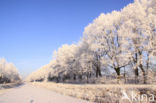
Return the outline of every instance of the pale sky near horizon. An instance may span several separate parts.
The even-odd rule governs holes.
[[[25,76],[41,67],[42,66],[49,63],[52,58],[53,51],[58,49],[62,44],[70,44],[78,42],[81,37],[82,37],[84,28],[102,13],[108,13],[114,10],[119,10],[128,4],[133,2],[133,0],[0,0],[0,58],[5,58],[8,62],[12,62],[17,67],[21,74]]]

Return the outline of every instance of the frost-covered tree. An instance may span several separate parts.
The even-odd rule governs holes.
[[[35,81],[47,81],[48,77],[51,72],[53,72],[53,69],[51,67],[51,63],[48,64],[43,66],[39,69],[36,71],[31,73],[26,79],[26,81],[34,82]]]
[[[140,82],[140,76],[143,80],[143,83],[147,83],[147,80],[150,74],[152,74],[152,69],[155,63],[153,59],[156,58],[156,37],[155,39],[156,33],[156,0],[135,0],[134,2],[128,5],[119,11],[114,11],[110,13],[105,14],[103,13],[85,28],[82,39],[76,44],[68,45],[66,44],[61,47],[54,53],[54,57],[50,63],[39,70],[33,73],[29,76],[30,80],[41,80],[45,79],[51,81],[56,80],[54,81],[61,82],[59,81],[65,82],[66,80],[77,81],[78,79],[82,80],[87,77],[87,82],[90,77],[101,77],[103,73],[103,68],[108,69],[111,75],[114,71],[118,80],[120,80],[122,73],[122,69],[124,69],[124,78],[127,71],[134,71],[135,79],[136,83]],[[132,77],[132,74],[128,75]]]
[[[80,71],[82,76],[83,74],[87,79],[88,82],[88,79],[92,77],[92,76],[96,76],[94,75],[98,73],[96,73],[97,68],[95,66],[95,60],[93,52],[90,50],[90,48],[89,44],[82,40],[81,40],[78,45],[79,49],[78,49],[76,57],[78,58],[77,61],[79,63],[79,67],[77,67],[81,69],[79,69],[79,73]]]
[[[153,38],[155,35],[155,28],[154,30],[156,23],[154,17],[156,16],[154,13],[154,5],[152,8],[153,3],[152,0],[136,0],[133,4],[129,5],[122,10],[122,18],[124,21],[123,25],[120,27],[122,28],[120,31],[128,42],[127,42],[129,46],[128,47],[130,48],[129,51],[132,56],[133,60],[134,68],[136,76],[140,75],[139,74],[139,69],[141,70],[144,78],[144,83],[146,83],[146,68],[150,67],[149,66],[150,53],[154,50],[154,48],[152,44],[151,46],[151,41],[153,44]]]
[[[75,81],[76,77],[76,68],[74,66],[75,60],[76,62],[75,57],[75,55],[77,47],[75,44],[69,45],[66,44],[64,45],[60,48],[58,50],[56,54],[56,60],[57,62],[60,66],[58,70],[59,70],[59,76],[63,76],[70,75],[71,78],[72,76]]]
[[[120,11],[113,11],[112,13],[106,14],[102,14],[97,18],[93,21],[93,23],[88,25],[85,29],[84,34],[87,41],[91,46],[92,47],[94,52],[99,55],[106,58],[105,60],[110,62],[107,64],[110,65],[116,72],[119,78],[120,76],[120,69],[130,64],[132,58],[135,70],[135,73],[138,77],[138,69],[140,69],[141,70],[144,77],[144,83],[146,83],[146,72],[144,66],[144,62],[149,60],[148,58],[151,48],[152,50],[151,41],[153,45],[153,38],[155,34],[155,11],[154,13],[155,8],[153,4],[154,3],[155,4],[154,0],[135,0],[135,2],[127,6]],[[148,62],[146,62],[147,66],[148,68]],[[147,56],[143,55],[146,54]]]
[[[0,58],[0,83],[7,83],[19,81],[21,80],[21,78],[16,68],[12,63],[8,63],[3,57],[1,60]]]
[[[94,53],[95,51],[95,57],[96,55],[97,59],[106,58],[103,60],[107,61],[108,65],[112,67],[116,72],[118,76],[119,79],[120,75],[120,69],[128,64],[128,60],[127,62],[125,62],[126,56],[124,59],[120,57],[124,54],[122,50],[122,43],[121,36],[118,32],[119,29],[122,21],[120,21],[121,19],[121,13],[115,11],[110,14],[101,14],[98,18],[94,20],[94,22],[87,27],[85,29],[84,36],[89,45],[90,44],[93,51]]]

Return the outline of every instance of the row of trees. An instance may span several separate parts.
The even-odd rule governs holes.
[[[16,68],[12,63],[8,63],[5,59],[0,59],[0,84],[3,83],[9,83],[19,81],[21,80],[21,78]]]
[[[67,45],[63,45],[57,52],[55,51],[53,60],[47,65],[35,72],[30,75],[26,80],[33,81],[38,81],[47,80],[52,81],[54,80],[58,82],[61,81],[63,82],[69,80],[75,81],[78,80],[84,80],[88,81],[89,78],[101,77],[105,72],[107,70],[111,76],[114,71],[118,80],[120,80],[121,76],[121,70],[124,69],[124,76],[126,75],[125,71],[133,71],[131,75],[135,75],[135,82],[138,83],[139,81],[139,76],[142,75],[143,83],[147,83],[149,71],[153,71],[155,70],[154,66],[156,61],[155,56],[156,58],[156,0],[135,0],[135,2],[125,7],[119,11],[113,11],[112,13],[104,14],[103,13],[90,24],[85,28],[83,37],[78,44]]]

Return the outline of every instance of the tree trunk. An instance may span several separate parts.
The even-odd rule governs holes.
[[[139,82],[138,78],[139,74],[139,70],[137,66],[134,71],[135,77],[135,83],[137,84]],[[135,61],[134,59],[135,66],[137,64],[138,60],[138,55],[139,54],[135,53]]]
[[[82,75],[80,74],[79,76],[79,80],[82,80]]]
[[[96,76],[97,78],[102,76],[101,71],[101,66],[100,57],[97,53],[96,56],[96,63],[94,64],[96,68]]]
[[[72,75],[74,76],[73,79],[76,80],[76,74]]]
[[[138,52],[140,57],[140,62],[139,60],[140,64],[139,62],[139,68],[141,69],[143,76],[143,83],[146,84],[146,73],[141,62],[142,58],[142,52],[140,51]]]
[[[118,67],[116,68],[114,68],[117,74],[117,82],[119,85],[120,77],[120,68]]]
[[[89,83],[89,73],[87,73],[87,83]]]
[[[124,69],[124,76],[125,84],[127,82],[126,79],[126,75],[125,66]]]
[[[143,83],[146,84],[146,73],[144,69],[142,64],[139,65],[139,66],[143,74]]]
[[[136,67],[134,71],[135,75],[135,82],[136,84],[140,81],[138,79],[139,73],[139,69]]]
[[[98,79],[99,75],[101,77],[102,76],[100,67],[98,66],[97,65],[96,72],[96,76]]]
[[[146,79],[147,81],[145,82],[148,82],[149,76],[148,78],[149,74],[149,67],[150,63],[149,52],[147,54],[146,66],[147,66],[146,70],[147,69],[146,75]]]

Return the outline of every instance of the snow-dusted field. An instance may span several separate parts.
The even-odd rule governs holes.
[[[78,99],[71,97],[62,95],[44,88],[34,86],[30,84],[24,84],[26,85],[22,85],[18,87],[14,88],[11,89],[6,92],[5,92],[1,94],[0,92],[0,103],[89,103],[89,102]]]
[[[45,82],[39,83],[41,82],[33,82],[35,83],[30,83],[24,84],[20,86],[14,88],[8,89],[4,89],[0,90],[0,103],[89,103],[89,101],[91,102],[102,103],[138,103],[138,101],[135,102],[135,101],[132,102],[131,97],[131,92],[133,92],[136,98],[136,99],[143,94],[147,94],[147,102],[145,97],[144,100],[139,101],[139,103],[155,103],[156,101],[156,85],[122,85],[124,84],[118,85],[114,85],[90,84],[67,84],[59,83]],[[123,94],[121,93],[125,92],[130,99],[131,100],[122,100]],[[150,102],[149,99],[151,100],[151,98],[152,98],[150,94],[153,94],[154,96],[154,102]]]
[[[85,85],[81,84],[66,84],[60,83],[44,82],[42,83],[38,82],[34,82],[33,85],[40,87],[44,87],[62,94],[71,96],[79,98],[93,102],[100,103],[139,103],[154,103],[156,102],[156,85],[122,85],[124,84],[118,85],[114,85],[112,84],[108,85],[88,84]],[[131,100],[131,95],[132,91],[138,101],[131,101],[124,99],[126,100],[122,100],[123,92],[125,92]],[[148,95],[147,100],[138,100],[138,97],[143,96],[141,95],[146,94]],[[151,99],[151,95],[149,94],[153,94],[155,102],[150,102],[149,99]],[[145,99],[147,98],[142,98]]]
[[[22,82],[20,81],[18,82],[12,83],[0,84],[0,90],[7,89],[11,88],[16,87],[22,84]]]

